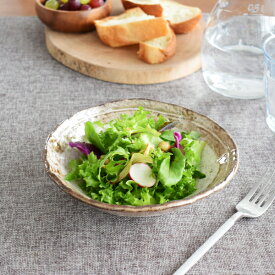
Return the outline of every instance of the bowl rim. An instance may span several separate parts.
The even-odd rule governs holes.
[[[212,194],[223,189],[232,179],[236,173],[238,169],[239,165],[239,151],[237,146],[230,134],[222,127],[216,122],[205,115],[179,105],[175,104],[168,103],[160,101],[143,98],[132,98],[128,99],[110,101],[76,112],[68,118],[64,120],[55,127],[53,131],[49,134],[46,140],[46,144],[42,154],[46,171],[51,180],[60,188],[67,193],[76,199],[89,205],[97,208],[103,210],[110,212],[138,213],[151,212],[159,212],[164,211],[168,209],[176,208],[194,203],[197,201],[207,197]],[[156,204],[140,206],[122,205],[118,205],[110,204],[102,202],[85,197],[81,194],[71,189],[67,186],[57,177],[55,173],[50,170],[51,166],[48,161],[47,156],[47,145],[49,140],[58,127],[62,125],[64,121],[68,120],[79,113],[92,108],[99,107],[114,103],[132,101],[139,100],[159,103],[182,108],[198,115],[209,120],[222,131],[227,135],[233,147],[232,149],[235,152],[234,165],[230,172],[225,179],[213,187],[190,198],[182,198],[184,199],[170,201],[162,204]]]
[[[101,6],[96,8],[92,8],[91,10],[73,10],[75,11],[59,10],[51,9],[42,4],[42,1],[47,1],[45,0],[35,0],[36,5],[40,6],[39,7],[44,9],[50,12],[68,14],[72,14],[73,12],[74,16],[76,14],[82,13],[80,14],[86,13],[90,13],[101,8],[105,7],[107,3],[111,2],[113,0],[108,0],[104,1],[104,5]]]

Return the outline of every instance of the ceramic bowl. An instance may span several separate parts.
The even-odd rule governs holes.
[[[188,109],[176,105],[144,99],[131,99],[108,103],[78,112],[58,126],[54,132],[50,134],[47,140],[44,155],[45,163],[47,172],[51,179],[65,192],[92,207],[111,214],[123,216],[154,216],[169,212],[174,211],[187,205],[194,203],[198,200],[208,197],[212,194],[222,189],[228,184],[235,174],[237,170],[239,160],[237,147],[228,133],[216,123],[207,117]],[[68,171],[68,164],[69,160],[79,157],[77,150],[69,148],[68,143],[71,140],[80,141],[84,133],[84,122],[99,120],[105,122],[118,117],[121,113],[133,113],[140,105],[154,114],[162,114],[171,121],[178,120],[177,128],[184,131],[189,131],[193,130],[201,132],[201,138],[206,141],[207,145],[204,150],[202,157],[202,163],[201,170],[206,174],[206,178],[198,181],[197,186],[197,191],[193,194],[183,199],[156,205],[138,206],[112,205],[94,200],[89,197],[80,189],[76,183],[68,182],[64,180],[64,176]]]
[[[112,0],[106,0],[105,4],[101,7],[90,10],[84,11],[70,11],[56,10],[50,9],[44,6],[45,0],[35,0],[35,6],[36,12],[39,18],[45,25],[54,30],[61,32],[78,33],[91,31],[95,28],[94,25],[94,21],[105,17],[109,15],[111,11],[112,7]]]

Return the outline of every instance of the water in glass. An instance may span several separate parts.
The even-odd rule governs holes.
[[[269,0],[258,0],[261,4],[245,0],[220,0],[212,12],[210,16],[204,36],[204,40],[202,50],[202,67],[204,79],[210,88],[214,91],[229,97],[250,99],[264,97],[264,84],[263,79],[264,61],[262,45],[267,36],[272,32],[275,25],[275,18],[272,13],[275,15],[275,1],[268,3],[274,7],[274,11],[264,13]]]

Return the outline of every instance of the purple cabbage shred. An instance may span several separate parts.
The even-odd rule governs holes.
[[[174,132],[175,143],[175,147],[179,149],[181,149],[179,150],[183,153],[181,154],[184,154],[184,150],[181,144],[180,143],[181,139],[182,141],[182,136],[180,132]]]
[[[99,159],[102,154],[98,148],[97,148],[93,145],[88,143],[82,142],[69,142],[69,146],[73,148],[77,148],[80,152],[88,156],[92,151],[98,159]]]

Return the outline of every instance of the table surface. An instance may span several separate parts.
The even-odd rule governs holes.
[[[1,1],[0,10],[0,17],[1,15],[12,16],[20,16],[20,15],[24,16],[35,15],[34,4],[35,0],[23,0],[25,1],[19,0],[3,0]],[[183,2],[187,4],[187,5],[191,5],[200,7],[204,12],[207,12],[211,10],[211,9],[214,5],[216,1],[217,0],[184,0]]]
[[[0,36],[6,39],[0,39],[0,173],[1,177],[0,206],[0,274],[83,274],[108,275],[112,274],[129,275],[134,274],[143,275],[171,274],[228,218],[235,212],[234,207],[254,184],[265,176],[269,177],[275,168],[275,136],[268,128],[265,122],[265,100],[241,100],[225,98],[209,90],[203,80],[201,71],[179,80],[163,84],[140,86],[122,85],[100,81],[79,74],[61,65],[50,57],[45,46],[43,25],[34,17],[0,17]],[[108,215],[92,209],[59,190],[46,175],[41,155],[46,138],[56,125],[77,111],[109,101],[137,97],[148,98],[172,103],[176,103],[204,114],[215,120],[230,133],[235,140],[240,150],[240,166],[237,174],[227,188],[222,191],[172,214],[164,216],[147,218],[125,218]],[[257,219],[245,219],[236,224],[205,256],[188,274],[230,275],[235,274],[275,274],[275,257],[274,246],[275,234],[274,203],[266,214]]]

